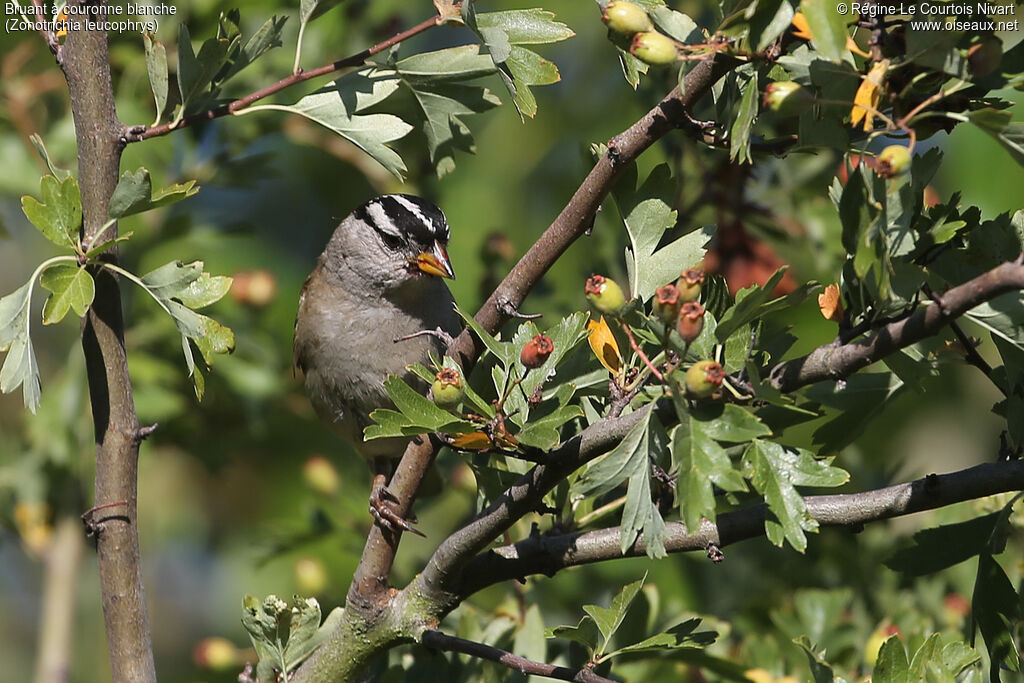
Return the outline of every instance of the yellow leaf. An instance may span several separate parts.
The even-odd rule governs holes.
[[[794,37],[810,40],[814,38],[806,19],[802,12],[796,12],[793,17],[792,22],[793,27],[796,29],[793,33]]]
[[[851,111],[851,125],[855,126],[862,120],[864,121],[863,130],[870,132],[874,126],[874,113],[878,107],[885,81],[885,77],[890,61],[886,59],[875,64],[861,83],[855,95],[853,107]]]
[[[827,286],[823,292],[818,295],[818,302],[821,313],[825,319],[835,322],[841,322],[844,312],[839,288],[838,284],[833,283]]]
[[[602,365],[615,376],[621,373],[623,363],[621,354],[614,336],[603,315],[597,323],[592,319],[586,324],[589,332],[588,341],[594,354]]]
[[[868,58],[872,56],[867,52],[861,49],[853,38],[852,36],[847,36],[847,41],[846,45],[847,49],[856,54],[863,57]]]
[[[464,450],[475,451],[486,450],[492,447],[492,442],[489,436],[484,432],[479,431],[475,432],[454,435],[451,439],[451,445],[459,449]]]

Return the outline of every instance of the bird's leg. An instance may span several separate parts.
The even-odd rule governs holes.
[[[454,340],[452,336],[441,328],[438,327],[431,330],[422,330],[393,339],[394,343],[405,341],[421,336],[434,336],[443,342],[446,347],[451,346]]]
[[[387,478],[387,473],[390,469],[391,464],[389,459],[384,457],[375,457],[373,461],[374,477],[369,500],[369,509],[376,522],[387,530],[393,532],[399,529],[413,533],[422,537],[427,536],[415,528],[394,509],[396,499],[386,486]]]

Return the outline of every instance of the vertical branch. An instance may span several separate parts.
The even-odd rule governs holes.
[[[43,596],[34,683],[63,683],[69,680],[71,672],[72,638],[76,598],[80,568],[84,547],[81,523],[77,516],[66,516],[57,521],[54,534],[44,560],[45,572]]]
[[[83,340],[96,440],[95,506],[103,506],[87,518],[95,530],[104,616],[113,680],[117,683],[146,683],[157,681],[142,579],[137,526],[137,497],[138,419],[135,411],[125,351],[121,296],[117,280],[106,270],[95,271],[96,296],[84,321]],[[108,220],[110,198],[118,181],[123,129],[115,111],[106,32],[85,30],[70,32],[62,51],[62,65],[68,85],[78,149],[78,168],[83,208],[83,236],[88,242]]]

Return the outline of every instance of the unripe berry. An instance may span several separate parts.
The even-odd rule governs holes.
[[[814,101],[814,97],[798,83],[791,81],[780,81],[767,84],[762,101],[763,106],[784,116],[796,116],[807,110]]]
[[[540,367],[547,359],[554,350],[554,346],[552,341],[549,337],[539,334],[524,344],[521,352],[520,359],[521,363],[528,369],[534,369]]]
[[[625,298],[621,289],[615,281],[600,275],[594,274],[585,283],[585,295],[597,311],[604,314],[615,315],[619,313],[625,304]]]
[[[705,271],[698,269],[692,268],[682,272],[680,278],[676,281],[676,286],[679,292],[681,302],[694,301],[698,300],[702,286],[705,281]]]
[[[631,36],[637,33],[651,31],[653,27],[650,19],[645,10],[633,3],[622,0],[613,0],[606,5],[601,19],[611,30],[623,35]]]
[[[331,462],[325,457],[321,455],[316,455],[306,460],[302,468],[302,474],[306,484],[316,492],[326,496],[334,496],[340,488],[341,483],[339,474]]]
[[[657,289],[655,295],[652,307],[652,312],[666,325],[671,325],[677,318],[680,305],[680,301],[678,288],[673,284],[668,284]]]
[[[674,41],[662,34],[655,31],[637,33],[634,37],[629,50],[633,56],[650,65],[665,65],[675,63],[678,57],[678,49]]]
[[[903,173],[909,170],[912,160],[912,156],[908,148],[902,145],[890,145],[883,150],[878,156],[876,164],[876,171],[878,175],[884,178],[890,178]]]
[[[224,638],[218,637],[211,637],[198,642],[193,651],[193,661],[199,668],[217,671],[225,671],[238,665],[240,658],[240,653],[233,643]]]
[[[319,558],[307,556],[298,558],[293,565],[293,572],[299,593],[303,595],[317,595],[322,593],[328,584],[328,572],[323,562]]]
[[[435,375],[436,376],[431,388],[434,403],[442,408],[448,409],[455,408],[464,397],[464,389],[461,376],[458,370],[451,368],[444,368]]]
[[[705,398],[711,396],[720,386],[725,376],[724,368],[717,362],[710,360],[699,360],[685,372],[685,384],[687,395],[693,398]]]
[[[693,301],[682,303],[677,323],[677,330],[681,338],[688,344],[693,342],[701,333],[703,326],[703,320],[705,313],[705,309],[699,302]]]

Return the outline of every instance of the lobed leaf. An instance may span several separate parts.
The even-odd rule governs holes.
[[[23,212],[33,225],[49,240],[58,246],[74,248],[78,244],[79,232],[82,222],[82,209],[80,192],[76,179],[70,175],[63,180],[59,180],[51,174],[41,179],[41,191],[42,201],[27,195],[21,198]]]
[[[42,315],[44,324],[54,324],[63,319],[69,310],[73,309],[79,317],[83,317],[91,304],[95,295],[95,284],[91,275],[84,267],[66,263],[58,263],[44,270],[40,278],[40,283],[43,288],[51,292],[43,307]]]

